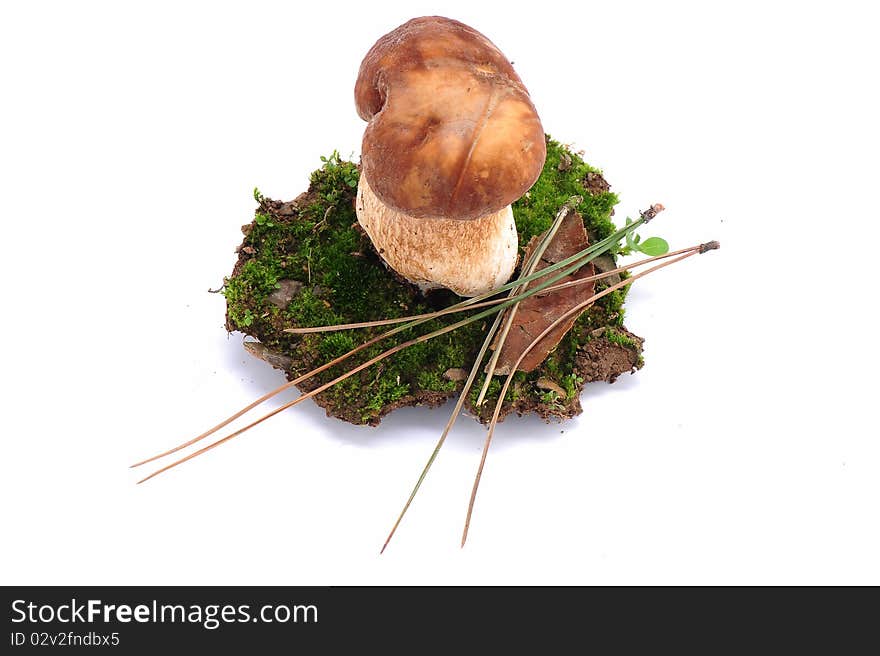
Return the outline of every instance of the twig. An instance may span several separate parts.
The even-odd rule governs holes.
[[[467,322],[490,315],[529,295],[542,291],[579,268],[583,263],[592,259],[599,248],[606,249],[613,243],[619,242],[621,238],[649,219],[643,217],[629,224],[604,240],[537,273],[504,285],[492,291],[455,304],[442,313],[467,309],[486,299],[524,283],[533,281],[546,276],[567,265],[563,272],[537,285],[523,294],[514,298],[500,301],[495,308],[473,315]],[[207,437],[267,400],[340,362],[378,342],[429,320],[430,315],[422,315],[422,317],[390,330],[366,342],[328,363],[310,372],[271,391],[217,425],[196,437],[173,448],[130,466],[136,467],[169,455],[189,446]],[[455,326],[464,325],[459,322]]]
[[[546,249],[552,241],[566,216],[582,201],[582,197],[576,196],[570,199],[559,211],[553,224],[532,254],[527,269],[524,265],[525,277],[534,274],[537,267]],[[492,380],[500,354],[519,307],[519,301],[509,308],[494,350],[487,367],[485,380],[476,401],[476,406],[481,406]],[[510,296],[515,296],[526,288],[527,282],[511,290]]]
[[[469,503],[461,543],[462,548],[466,542],[476,496],[486,459],[488,451],[504,399],[518,367],[527,354],[548,334],[558,325],[574,314],[581,312],[600,298],[634,282],[639,279],[653,272],[697,254],[701,254],[721,247],[717,241],[713,241],[683,250],[683,254],[668,261],[650,268],[605,289],[572,308],[559,317],[540,333],[526,348],[512,366],[499,394],[484,445],[478,469],[475,478]]]
[[[419,490],[447,437],[458,417],[473,383],[478,373],[484,357],[492,342],[504,315],[498,312],[484,339],[454,408],[435,447],[384,543],[380,551],[380,555],[384,552]],[[541,240],[539,246],[532,253],[522,269],[528,275],[534,272],[535,265],[552,239],[561,224],[563,219],[574,206],[581,201],[581,197],[574,196],[559,211],[551,227]],[[509,297],[516,296],[519,290],[523,289],[524,285],[511,287]]]

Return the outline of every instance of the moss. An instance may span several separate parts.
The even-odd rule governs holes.
[[[569,374],[561,377],[561,384],[566,393],[566,398],[571,398],[578,393],[580,386],[584,383],[584,378],[575,374]]]
[[[455,388],[455,382],[450,380],[446,380],[435,371],[427,370],[419,372],[417,379],[418,384],[422,389],[426,389],[434,391],[447,391],[452,392]]]
[[[581,196],[583,200],[576,209],[583,217],[592,241],[603,239],[617,230],[611,220],[612,210],[618,202],[617,195],[608,191],[593,193],[584,185],[591,173],[601,178],[601,171],[584,162],[577,154],[571,152],[564,146],[548,137],[546,161],[540,177],[529,191],[519,200],[512,204],[522,249],[531,237],[548,229],[560,207],[572,196]]]
[[[244,331],[260,340],[268,349],[291,357],[290,376],[297,375],[339,356],[388,328],[300,335],[284,333],[286,327],[328,325],[425,313],[459,300],[448,290],[424,295],[390,274],[357,224],[354,205],[359,169],[334,153],[311,175],[309,191],[288,204],[268,199],[255,189],[254,196],[258,203],[254,221],[246,227],[238,263],[225,285],[228,329]],[[377,423],[381,416],[399,405],[439,402],[462,386],[443,375],[448,369],[469,369],[485,333],[486,325],[478,322],[406,349],[322,392],[316,400],[334,415],[355,423]],[[546,162],[541,176],[530,191],[512,206],[522,246],[549,227],[560,206],[575,194],[584,198],[578,207],[593,242],[615,231],[611,216],[618,197],[608,191],[599,171],[548,137]],[[517,373],[505,402],[522,407],[543,402],[550,413],[562,416],[578,403],[577,392],[583,380],[577,370],[577,354],[597,328],[622,325],[625,291],[617,291],[600,301],[584,314],[541,367],[529,374]],[[309,391],[396,344],[457,321],[462,315],[452,315],[434,320],[371,347],[308,381],[302,387]],[[568,398],[545,400],[546,393],[533,384],[542,375],[560,384]],[[502,383],[497,377],[490,385],[486,408],[492,409]],[[283,283],[294,291],[279,301]],[[482,383],[478,378],[471,401]]]
[[[627,335],[611,328],[606,328],[604,332],[603,337],[612,343],[631,349],[637,349],[641,346],[638,342]]]

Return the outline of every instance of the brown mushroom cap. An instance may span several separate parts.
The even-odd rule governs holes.
[[[375,195],[391,208],[415,217],[475,218],[501,209],[521,197],[539,177],[546,155],[544,130],[524,85],[500,50],[479,32],[457,21],[441,17],[424,17],[410,20],[377,41],[362,62],[354,93],[359,116],[369,122],[363,137],[361,167]]]

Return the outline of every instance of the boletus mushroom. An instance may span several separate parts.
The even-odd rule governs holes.
[[[544,130],[527,90],[502,52],[481,33],[455,20],[441,17],[418,17],[406,23],[379,39],[363,59],[354,91],[358,115],[368,123],[363,136],[360,179],[356,204],[357,219],[388,266],[424,290],[445,286],[461,296],[474,296],[504,284],[510,277],[517,263],[518,243],[511,203],[520,198],[539,177],[546,155]]]

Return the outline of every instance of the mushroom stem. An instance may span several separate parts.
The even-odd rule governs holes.
[[[470,297],[485,293],[502,285],[511,277],[516,266],[518,254],[518,238],[512,210],[509,205],[496,212],[471,220],[462,220],[446,218],[414,218],[385,205],[373,192],[363,172],[359,182],[356,206],[358,221],[370,238],[378,253],[391,268],[424,291],[442,287],[448,288],[461,296]]]

